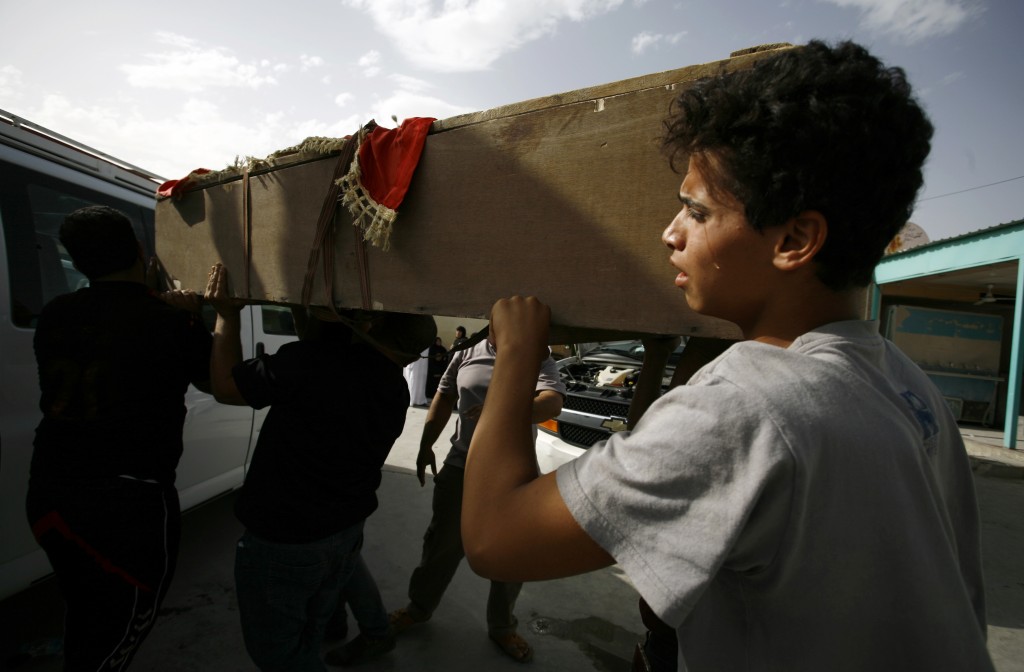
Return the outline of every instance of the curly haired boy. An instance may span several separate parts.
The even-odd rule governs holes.
[[[959,431],[941,396],[925,375],[862,317],[858,306],[886,245],[907,221],[919,187],[933,129],[900,69],[886,66],[859,45],[813,43],[760,60],[754,68],[700,82],[680,94],[667,125],[667,149],[684,176],[678,193],[682,208],[662,234],[679,287],[691,309],[738,324],[745,338],[653,404],[632,432],[618,434],[552,474],[536,477],[528,436],[530,395],[548,330],[549,310],[534,297],[499,300],[491,315],[491,331],[498,353],[491,390],[468,456],[462,526],[467,556],[477,573],[499,580],[540,580],[576,574],[618,563],[659,618],[677,630],[680,670],[992,670],[987,650],[978,514],[971,472]]]

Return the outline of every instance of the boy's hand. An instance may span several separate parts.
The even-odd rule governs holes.
[[[488,338],[497,352],[512,351],[527,353],[534,353],[540,362],[549,356],[548,340],[550,325],[550,308],[535,297],[514,296],[506,299],[500,299],[492,306]]]
[[[211,269],[208,276],[208,282],[205,294],[205,298],[221,317],[237,316],[244,305],[244,300],[229,296],[227,270],[219,261]]]
[[[421,446],[418,453],[416,461],[417,471],[417,476],[421,486],[425,486],[425,475],[426,467],[429,466],[431,471],[432,476],[436,477],[436,461],[432,447],[428,446]]]

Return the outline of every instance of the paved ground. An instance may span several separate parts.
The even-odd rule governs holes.
[[[1024,478],[1009,479],[984,476],[975,476],[982,521],[983,560],[986,578],[989,649],[999,672],[1024,672]]]
[[[134,669],[155,672],[254,670],[241,642],[231,573],[235,541],[242,530],[230,511],[235,497],[229,495],[185,515],[180,566],[156,628],[138,655]],[[615,567],[583,577],[525,585],[517,607],[522,631],[537,651],[532,670],[593,670],[605,672],[628,670],[631,651],[643,630],[636,612],[636,594],[625,577]],[[999,672],[1024,672],[1024,460],[1000,448],[990,435],[970,437],[981,511],[990,624],[989,644]],[[410,408],[407,430],[389,458],[380,493],[381,507],[368,521],[365,553],[389,608],[404,605],[408,577],[419,557],[420,541],[430,515],[430,487],[421,488],[411,470],[425,411]],[[487,585],[463,565],[432,622],[404,635],[394,652],[361,670],[515,670],[523,667],[503,657],[487,639],[483,620]],[[44,654],[47,643],[61,632],[61,603],[53,581],[46,581],[0,604],[0,659],[8,669],[24,672],[60,670],[60,658]],[[24,654],[33,646],[45,655],[29,658]]]
[[[1003,478],[1024,478],[1024,419],[1020,420],[1018,428],[1017,449],[1009,450],[1002,446],[1003,432],[979,427],[966,427],[960,430],[972,461],[975,473]]]

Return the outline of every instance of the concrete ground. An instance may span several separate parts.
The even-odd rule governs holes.
[[[235,495],[228,495],[187,513],[178,570],[156,627],[137,655],[133,669],[156,672],[247,671],[255,669],[245,652],[239,628],[232,573],[235,541],[242,531],[231,511]],[[636,611],[637,595],[624,575],[614,567],[588,575],[564,580],[525,584],[518,603],[520,631],[536,649],[532,670],[593,670],[605,672],[628,670],[632,649],[644,630]],[[1024,672],[1024,458],[999,447],[998,440],[986,435],[968,437],[982,517],[989,620],[989,647],[999,672]],[[365,554],[389,609],[404,605],[408,578],[418,561],[422,536],[430,516],[431,486],[421,488],[412,470],[425,410],[410,408],[406,430],[390,455],[379,494],[381,507],[367,522]],[[463,565],[431,622],[404,633],[394,651],[358,670],[516,670],[524,667],[506,658],[487,640],[484,619],[487,584]],[[5,670],[24,672],[60,670],[60,657],[47,652],[47,646],[61,634],[61,603],[53,580],[47,580],[0,604],[0,662]]]
[[[976,426],[965,426],[960,430],[975,473],[1005,478],[1024,478],[1024,417],[1018,423],[1016,450],[1010,450],[1003,447],[1004,433],[1000,430]]]

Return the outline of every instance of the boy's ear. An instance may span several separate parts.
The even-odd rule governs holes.
[[[795,270],[812,262],[825,243],[828,231],[828,225],[824,215],[815,210],[808,210],[800,213],[783,224],[776,244],[773,265],[780,270]]]

